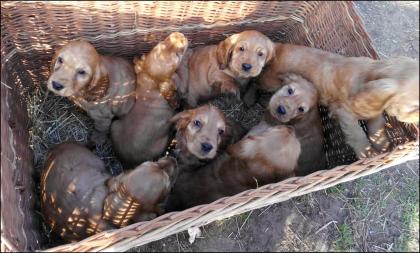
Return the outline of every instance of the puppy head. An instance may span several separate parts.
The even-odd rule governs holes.
[[[295,74],[286,74],[280,76],[281,88],[270,98],[268,109],[270,113],[274,118],[283,123],[286,123],[292,120],[301,118],[310,110],[314,108],[316,109],[318,98],[318,94],[316,88],[309,82],[305,79]]]
[[[262,123],[255,127],[239,142],[233,145],[228,148],[228,153],[234,157],[246,160],[264,159],[266,163],[277,166],[281,168],[288,168],[292,170],[296,167],[298,157],[300,156],[301,147],[299,142],[295,135],[294,127],[283,125],[279,125],[272,127],[266,124]]]
[[[273,58],[275,53],[274,44],[268,37],[258,31],[250,30],[235,34],[229,37],[220,43],[217,48],[217,59],[221,70],[228,68],[236,77],[243,78],[250,78],[259,75],[265,64]]]
[[[205,105],[195,109],[187,110],[179,113],[172,118],[170,122],[176,122],[177,136],[177,143],[181,144],[181,149],[185,148],[193,155],[200,159],[211,159],[215,157],[222,140],[222,138],[226,130],[226,123],[224,115],[218,108],[210,105]]]
[[[144,57],[144,61],[142,66],[137,66],[139,65],[138,60],[135,60],[135,68],[137,73],[143,69],[150,75],[160,80],[168,79],[176,70],[181,62],[184,55],[188,47],[188,41],[186,37],[181,33],[177,32],[173,32],[163,41],[159,43]]]
[[[177,172],[177,164],[175,159],[171,157],[164,157],[155,162],[148,161],[141,164],[134,169],[111,180],[109,185],[111,189],[116,188],[117,185],[122,183],[129,193],[141,203],[145,201],[150,201],[154,202],[160,199],[169,192],[171,183],[173,183]]]
[[[101,82],[100,57],[95,48],[88,42],[81,40],[72,41],[67,44],[56,51],[51,62],[51,73],[47,83],[48,89],[58,95],[66,97],[82,95],[87,89],[91,89],[92,87],[97,85]]]

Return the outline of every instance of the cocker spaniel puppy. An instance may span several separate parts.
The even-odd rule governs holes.
[[[186,103],[189,107],[196,107],[198,103],[214,97],[223,93],[235,94],[239,98],[241,90],[245,89],[250,78],[255,77],[260,74],[262,68],[274,57],[274,45],[268,37],[258,31],[250,30],[233,35],[216,45],[212,45],[194,48],[189,50],[187,54],[174,77],[180,96]]]
[[[169,35],[166,39],[157,45],[146,55],[134,60],[137,77],[136,100],[135,104],[130,112],[118,120],[113,121],[111,128],[111,137],[114,150],[119,158],[126,168],[132,168],[143,162],[155,159],[161,156],[164,152],[170,140],[172,125],[171,118],[175,115],[176,93],[176,87],[172,80],[172,76],[181,62],[188,45],[188,41],[182,33],[174,32]]]
[[[280,76],[279,83],[281,86],[273,95],[270,100],[267,110],[263,118],[264,121],[271,125],[276,125],[281,124],[290,125],[294,127],[296,135],[301,145],[301,153],[299,157],[296,173],[299,176],[303,176],[318,170],[326,169],[326,156],[323,147],[324,140],[321,120],[318,109],[318,93],[314,85],[302,77],[294,74],[284,74]]]
[[[410,123],[419,122],[419,61],[405,57],[399,57],[381,60],[375,60],[364,57],[347,57],[313,48],[288,44],[277,43],[275,57],[259,77],[260,88],[268,91],[276,88],[280,74],[289,72],[301,75],[313,83],[319,93],[320,103],[328,107],[333,114],[338,120],[345,134],[347,141],[359,157],[373,156],[382,151],[387,150],[389,142],[384,132],[384,124],[383,111],[395,117],[400,121]],[[367,120],[368,135],[372,142],[372,145],[359,125],[357,120]]]
[[[103,162],[88,149],[76,143],[62,143],[53,149],[48,155],[41,179],[41,210],[44,217],[53,232],[65,240],[74,242],[100,232],[125,226],[132,223],[152,219],[164,212],[158,206],[166,197],[176,174],[176,161],[172,158],[162,158],[156,162],[146,162],[140,165],[133,170],[113,177],[108,173]]]
[[[112,120],[116,117],[120,117],[128,113],[134,104],[135,76],[134,70],[132,64],[122,58],[99,55],[95,48],[88,41],[76,40],[68,43],[56,51],[53,57],[51,65],[51,72],[47,84],[48,89],[60,96],[67,97],[85,110],[90,117],[94,120],[95,131],[90,139],[96,143],[100,144],[104,142],[108,133]]]
[[[256,126],[241,140],[235,144],[229,146],[227,152],[218,157],[207,165],[198,170],[181,172],[167,200],[166,211],[177,211],[197,205],[209,203],[223,197],[233,195],[248,189],[256,188],[263,185],[276,182],[295,175],[295,170],[300,152],[300,144],[294,133],[293,127],[281,125],[271,127],[263,122]]]
[[[236,142],[245,135],[246,131],[242,127],[232,120],[226,119],[223,113],[217,107],[210,105],[204,105],[197,108],[183,111],[175,115],[170,121],[175,122],[176,134],[176,145],[174,153],[176,154],[178,165],[180,171],[197,169],[203,166],[215,158],[217,154],[223,152],[227,145]]]

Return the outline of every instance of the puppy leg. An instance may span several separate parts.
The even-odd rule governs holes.
[[[94,121],[94,125],[95,129],[90,138],[90,141],[98,145],[101,145],[105,143],[107,139],[107,134],[108,134],[111,123],[111,118],[96,118]]]
[[[387,107],[390,102],[390,98],[398,91],[399,85],[393,79],[387,78],[366,82],[360,89],[353,91],[350,100],[351,105],[353,110],[358,113],[358,115],[364,118],[370,118],[377,117]]]
[[[381,115],[377,117],[369,120],[367,122],[368,133],[369,139],[376,150],[380,152],[384,152],[387,151],[390,146],[390,143],[386,135],[385,130],[385,118]]]
[[[353,113],[342,107],[338,107],[333,110],[334,114],[337,118],[342,129],[345,135],[346,141],[353,149],[358,157],[361,158],[369,157],[373,156],[377,154],[373,148],[370,144],[368,139],[362,128],[358,125],[358,120]]]
[[[220,86],[220,92],[224,94],[225,93],[231,94],[237,98],[239,101],[240,99],[240,92],[239,88],[235,82],[235,81],[232,80],[227,78],[226,79],[221,81]]]

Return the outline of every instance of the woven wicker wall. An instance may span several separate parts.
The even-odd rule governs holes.
[[[44,88],[49,72],[49,66],[54,49],[72,39],[83,38],[91,42],[100,53],[120,55],[129,59],[145,52],[173,31],[180,31],[186,35],[192,47],[200,45],[215,43],[234,33],[249,29],[259,30],[275,41],[287,42],[319,48],[349,56],[364,56],[378,58],[361,23],[350,2],[252,2],[248,1],[236,2],[206,2],[5,2],[1,2],[2,104],[2,192],[7,192],[8,197],[2,198],[2,235],[9,243],[9,247],[24,250],[38,248],[38,228],[34,222],[32,206],[33,183],[31,177],[33,164],[28,142],[27,128],[29,124],[25,106],[26,100],[36,88]],[[133,225],[122,229],[93,236],[77,244],[63,246],[51,250],[93,250],[106,249],[123,250],[130,246],[146,243],[183,230],[193,225],[202,225],[215,220],[330,186],[378,171],[399,159],[405,159],[418,149],[418,144],[411,142],[401,149],[367,161],[359,161],[350,166],[338,167],[330,171],[317,172],[301,179],[297,178],[245,192],[233,197],[221,199],[212,204],[194,208],[175,214],[166,214],[150,222]],[[352,151],[344,142],[343,134],[335,122],[329,117],[326,108],[320,108],[326,142],[325,147],[330,168],[357,160]],[[390,120],[391,126],[387,132],[395,146],[416,138],[416,127]],[[15,187],[24,184],[24,192]]]

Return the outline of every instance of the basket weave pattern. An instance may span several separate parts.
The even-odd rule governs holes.
[[[216,43],[234,33],[250,29],[259,30],[275,41],[292,43],[314,47],[349,56],[366,56],[377,59],[377,55],[359,17],[354,10],[351,2],[233,2],[145,2],[1,2],[2,71],[1,76],[2,116],[2,177],[1,181],[2,199],[2,250],[31,250],[40,248],[39,231],[33,215],[33,182],[31,175],[33,169],[32,152],[28,145],[28,117],[26,113],[26,101],[34,89],[44,87],[49,74],[51,57],[55,49],[73,39],[83,38],[91,42],[100,53],[121,56],[131,59],[146,52],[173,31],[180,31],[189,39],[191,47]],[[52,248],[47,251],[121,251],[156,240],[187,229],[192,226],[201,226],[210,222],[329,187],[367,175],[418,156],[417,128],[413,125],[401,124],[390,117],[387,133],[395,149],[370,159],[357,160],[350,147],[345,143],[343,134],[335,121],[329,117],[327,109],[321,106],[320,110],[324,129],[326,153],[330,170],[318,171],[308,176],[291,178],[281,182],[246,191],[234,196],[220,199],[211,204],[194,207],[181,212],[165,214],[149,222],[137,223],[121,229],[100,233],[77,243]]]

